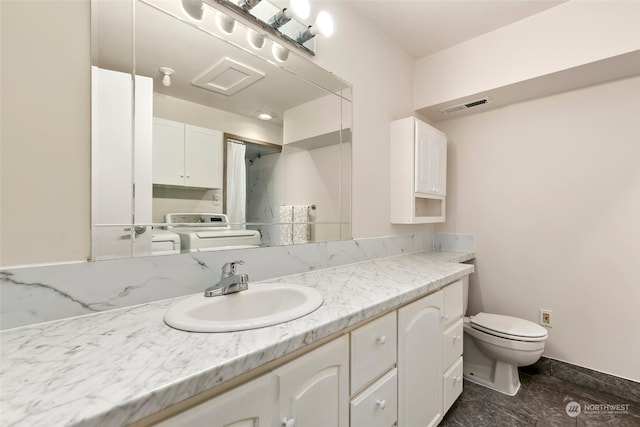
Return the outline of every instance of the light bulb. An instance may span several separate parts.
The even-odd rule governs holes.
[[[325,37],[329,37],[333,34],[334,30],[334,26],[333,21],[329,13],[325,11],[319,12],[315,22],[315,25],[320,33]]]
[[[232,34],[235,28],[236,21],[232,18],[228,16],[221,12],[216,13],[216,24],[219,29],[227,34]]]
[[[203,20],[204,14],[204,5],[202,0],[182,0],[181,4],[183,10],[187,15],[189,17],[193,20],[199,22]]]
[[[280,62],[285,62],[288,58],[289,54],[289,50],[286,48],[274,42],[272,48],[272,53],[274,57],[274,58]]]
[[[265,44],[265,36],[251,29],[250,28],[247,32],[247,38],[251,46],[257,50],[260,50]]]
[[[310,5],[308,0],[290,0],[289,5],[290,8],[293,12],[298,18],[303,20],[308,18],[310,14]]]
[[[172,76],[176,73],[174,72],[176,71],[171,68],[165,67],[160,67],[159,72],[164,75],[163,76],[161,81],[164,86],[169,87],[171,84],[171,76]]]

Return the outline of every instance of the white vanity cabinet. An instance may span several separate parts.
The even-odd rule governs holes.
[[[399,404],[398,427],[427,426],[438,425],[444,415],[462,391],[462,351],[463,281],[459,280],[430,295],[401,308],[398,312],[398,376]]]
[[[445,216],[446,181],[447,161],[447,138],[444,133],[424,122],[413,117],[409,117],[404,119],[393,121],[390,126],[391,198],[391,222],[403,224],[444,222]]]
[[[153,152],[152,179],[154,184],[200,188],[222,188],[223,180],[223,134],[219,131],[154,117],[153,122]]]
[[[462,391],[462,350],[463,280],[458,280],[433,293],[367,323],[257,378],[163,421],[159,425],[165,427],[200,425],[209,425],[215,427],[328,427],[409,427],[437,425]]]

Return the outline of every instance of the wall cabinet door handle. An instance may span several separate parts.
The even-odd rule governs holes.
[[[382,399],[378,399],[376,402],[376,405],[381,408],[380,409],[384,410],[386,407],[386,400]]]
[[[380,336],[377,340],[377,341],[381,343],[380,344],[384,345],[386,343],[387,339],[385,335]]]
[[[295,419],[291,418],[291,419],[286,418],[288,417],[283,417],[281,421],[281,425],[285,427],[295,427]]]

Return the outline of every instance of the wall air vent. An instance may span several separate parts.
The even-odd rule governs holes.
[[[454,112],[460,111],[486,104],[492,100],[488,96],[483,98],[479,99],[469,102],[445,108],[439,111],[445,114],[450,114]]]

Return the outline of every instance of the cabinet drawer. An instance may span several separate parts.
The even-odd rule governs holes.
[[[351,395],[355,394],[367,384],[394,366],[396,362],[397,339],[396,324],[396,313],[394,312],[354,330],[351,334]]]
[[[394,369],[385,375],[378,381],[365,390],[361,395],[351,401],[351,427],[390,427],[397,421],[397,369]]]
[[[448,371],[444,372],[444,413],[446,413],[457,398],[462,393],[463,385],[463,359],[461,356]]]
[[[459,320],[443,332],[442,349],[442,356],[443,354],[442,365],[443,369],[448,369],[463,353],[463,320],[459,318]]]

